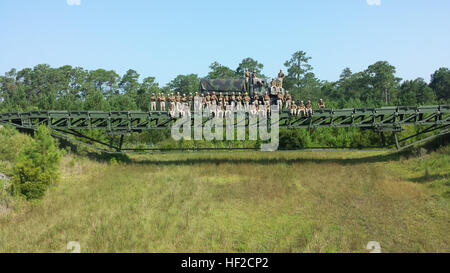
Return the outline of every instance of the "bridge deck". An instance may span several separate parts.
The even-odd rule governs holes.
[[[409,107],[405,106],[376,108],[331,109],[315,110],[313,117],[305,117],[291,116],[288,111],[281,111],[279,117],[279,128],[308,128],[331,127],[359,127],[383,130],[398,130],[404,125],[450,125],[450,105],[433,106]],[[148,130],[169,128],[176,121],[166,112],[158,112],[114,111],[109,112],[91,111],[32,111],[20,113],[0,113],[0,123],[13,125],[19,128],[34,129],[39,125],[44,124],[53,129],[101,129],[111,132],[138,132]],[[210,118],[202,118],[204,122]],[[245,124],[248,125],[248,117]]]

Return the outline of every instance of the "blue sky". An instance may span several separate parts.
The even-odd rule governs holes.
[[[211,1],[90,0],[0,0],[0,74],[14,68],[21,69],[43,63],[56,67],[67,64],[92,69],[102,68],[116,70],[120,75],[130,68],[137,70],[144,77],[153,75],[162,86],[179,74],[197,73],[201,76],[208,74],[210,64],[215,61],[235,69],[243,58],[251,57],[264,64],[264,74],[274,76],[293,52],[304,49],[309,55],[317,77],[323,80],[337,80],[344,67],[350,67],[354,72],[363,70],[369,65],[379,60],[385,60],[397,67],[397,75],[405,79],[421,77],[428,81],[431,74],[440,67],[450,67],[450,0],[371,0],[251,1]]]

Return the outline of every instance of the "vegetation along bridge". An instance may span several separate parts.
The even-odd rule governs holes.
[[[450,105],[434,106],[409,107],[405,106],[376,108],[330,109],[315,110],[314,114],[310,117],[291,116],[288,111],[281,112],[279,116],[279,128],[310,128],[356,127],[370,129],[381,132],[383,138],[386,131],[394,132],[394,138],[393,142],[399,150],[438,136],[450,134]],[[150,112],[118,111],[105,112],[91,111],[33,111],[20,113],[0,113],[0,124],[4,125],[9,124],[19,129],[34,130],[41,124],[46,125],[58,135],[67,138],[69,134],[80,139],[86,139],[101,144],[118,151],[122,151],[123,136],[133,132],[141,132],[146,130],[167,129],[175,122],[176,118],[171,117],[167,112]],[[423,126],[423,130],[418,133],[402,139],[398,139],[396,133],[402,130],[405,125]],[[85,135],[85,130],[102,130],[111,137],[111,143],[105,143]],[[408,139],[430,132],[435,133],[417,142],[402,146]],[[113,143],[114,135],[120,135],[120,143],[114,147]],[[211,118],[203,118],[204,123]],[[245,125],[248,126],[248,118]],[[191,121],[194,124],[192,116]]]

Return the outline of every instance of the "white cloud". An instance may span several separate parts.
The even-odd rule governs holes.
[[[77,6],[81,5],[81,0],[66,0],[67,4],[71,6]]]
[[[381,4],[381,0],[366,0],[367,4],[370,6],[380,6]]]

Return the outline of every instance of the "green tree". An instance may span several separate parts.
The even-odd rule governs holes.
[[[236,77],[236,75],[234,71],[228,67],[222,65],[217,62],[213,62],[209,67],[211,70],[208,74],[207,78],[212,79],[231,79]]]
[[[123,86],[129,84],[128,79],[134,76],[131,72],[129,73],[133,75],[126,74],[122,80],[116,72],[112,70],[108,71],[103,69],[98,69],[89,72],[88,80],[94,85],[95,89],[100,90],[105,98],[108,98],[117,93],[118,85],[119,80],[121,80],[121,87],[124,87],[130,89],[129,86]],[[135,84],[134,80],[132,84]]]
[[[59,75],[58,77],[61,79],[58,85],[57,94],[56,108],[53,110],[76,110],[83,109],[82,92],[82,87],[86,81],[86,77],[88,73],[83,69],[78,67],[74,68],[68,64],[57,69],[56,71]]]
[[[305,77],[308,73],[312,71],[312,66],[308,63],[311,58],[306,55],[306,52],[302,51],[298,51],[293,53],[290,60],[286,61],[284,65],[287,69],[287,74],[286,78],[283,82],[285,89],[289,89],[292,87],[301,88],[305,83]]]
[[[432,74],[431,79],[430,86],[434,91],[438,99],[442,101],[448,102],[450,99],[450,70],[447,68],[440,68]]]
[[[242,78],[244,73],[247,68],[251,73],[256,70],[257,75],[261,78],[265,78],[265,75],[262,74],[262,71],[264,67],[264,65],[253,59],[249,57],[243,59],[236,69],[236,76],[239,76],[237,77]]]
[[[41,125],[38,128],[30,145],[25,146],[16,160],[14,169],[13,184],[13,191],[18,194],[24,195],[28,199],[38,199],[42,198],[48,186],[58,181],[59,177],[58,167],[62,156],[62,154],[56,146],[49,129]]]
[[[369,66],[365,73],[367,74],[370,85],[373,89],[372,93],[376,93],[379,92],[381,98],[387,105],[391,100],[393,91],[398,90],[398,86],[402,78],[397,78],[395,75],[397,69],[386,61],[379,61],[374,64]]]
[[[398,101],[398,104],[403,105],[422,105],[432,103],[436,98],[432,88],[429,87],[423,78],[418,78],[412,81],[410,80],[405,81],[401,84]]]
[[[171,92],[189,93],[193,93],[199,90],[199,85],[200,81],[197,75],[198,74],[191,74],[187,75],[179,75],[174,79],[170,82],[169,82],[167,86]]]

